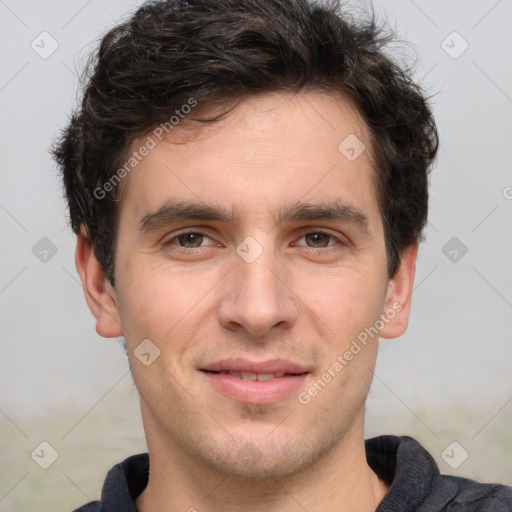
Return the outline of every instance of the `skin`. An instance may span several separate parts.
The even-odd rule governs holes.
[[[376,199],[368,129],[349,99],[341,94],[307,93],[292,96],[280,92],[248,97],[221,122],[198,126],[185,121],[151,151],[124,181],[115,265],[115,290],[108,282],[84,232],[78,237],[76,262],[89,306],[97,321],[96,332],[105,337],[125,336],[132,375],[138,388],[151,465],[149,485],[136,502],[140,511],[309,511],[374,511],[389,487],[367,466],[364,449],[364,404],[371,382],[379,343],[376,336],[307,404],[300,403],[295,392],[269,405],[254,405],[229,398],[212,387],[199,368],[226,357],[241,357],[257,362],[279,357],[304,365],[310,372],[298,391],[307,391],[351,344],[359,334],[400,303],[402,309],[380,329],[380,338],[401,336],[407,326],[418,244],[413,244],[404,252],[398,272],[390,280],[387,275],[383,226]],[[193,220],[159,223],[141,231],[141,219],[170,201],[177,200],[219,205],[238,214],[234,222]],[[348,220],[273,221],[273,210],[298,203],[322,203],[335,201],[349,203],[367,218],[367,230]],[[337,148],[349,134],[356,134],[367,148],[355,161],[349,161]],[[135,356],[134,351],[143,339],[149,339],[160,349],[160,356],[146,367]],[[259,242],[263,252],[250,264],[240,257],[235,248],[249,235]],[[201,236],[175,238],[184,228]],[[130,151],[139,149],[145,137],[133,142]],[[249,448],[255,456],[250,460],[243,456]]]

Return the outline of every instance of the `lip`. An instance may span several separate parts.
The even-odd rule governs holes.
[[[256,362],[243,359],[225,359],[204,366],[201,371],[211,386],[222,394],[239,402],[256,405],[268,405],[284,399],[301,387],[310,374],[309,370],[304,366],[294,362],[278,359],[261,362]],[[245,380],[228,374],[215,372],[244,372],[260,374],[284,374],[283,376],[263,381]]]
[[[306,366],[283,359],[274,359],[261,362],[250,361],[242,358],[231,358],[217,361],[202,367],[201,370],[210,372],[231,371],[256,373],[260,374],[267,373],[275,373],[296,374],[309,373],[309,369]]]
[[[203,371],[203,373],[213,388],[232,399],[243,403],[257,405],[266,405],[274,403],[284,399],[294,392],[298,390],[309,374],[291,375],[287,375],[267,381],[259,381],[245,380],[226,374],[212,373]]]

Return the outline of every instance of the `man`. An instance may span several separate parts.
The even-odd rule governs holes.
[[[364,404],[372,378],[379,338],[399,337],[407,327],[419,240],[427,218],[428,172],[437,151],[437,133],[432,114],[418,86],[383,53],[386,41],[373,22],[353,21],[337,7],[297,0],[178,0],[145,4],[125,23],[111,30],[103,39],[82,102],[54,151],[62,170],[73,228],[77,235],[76,265],[100,336],[125,338],[130,367],[139,393],[149,455],[133,456],[109,471],[100,501],[81,507],[80,511],[339,511],[511,511],[512,488],[441,475],[431,456],[412,438],[387,436],[364,441]]]

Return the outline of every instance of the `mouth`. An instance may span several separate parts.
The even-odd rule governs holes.
[[[210,364],[200,369],[209,384],[214,390],[231,399],[239,402],[257,405],[262,405],[275,403],[287,398],[302,385],[311,372],[306,366],[283,360],[273,360],[259,363],[242,359],[227,359]]]
[[[259,373],[232,371],[221,371],[219,372],[208,372],[211,373],[217,373],[221,375],[229,375],[232,377],[248,381],[268,381],[286,376],[295,375],[293,374],[288,374],[284,372],[268,373]]]

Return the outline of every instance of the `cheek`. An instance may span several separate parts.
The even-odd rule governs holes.
[[[304,289],[305,303],[309,306],[316,316],[324,322],[327,330],[330,334],[330,338],[334,338],[342,343],[349,342],[367,327],[374,324],[382,310],[385,299],[385,287],[376,286],[376,282],[365,274],[352,269],[345,269],[321,277],[317,275],[314,280],[308,279],[308,285],[313,281],[315,286],[308,286]]]
[[[378,335],[371,336],[373,326],[379,318],[385,298],[384,286],[378,288],[375,278],[352,270],[347,270],[323,279],[326,291],[325,293],[316,292],[311,298],[315,316],[320,318],[323,326],[321,334],[324,357],[321,372],[318,377],[322,381],[333,382],[327,385],[328,390],[318,402],[318,406],[340,419],[355,413],[364,401],[371,383],[378,349]],[[338,407],[341,402],[344,407]]]
[[[182,380],[181,369],[178,364],[182,354],[190,348],[190,343],[197,329],[197,323],[203,315],[204,310],[199,311],[198,303],[204,307],[204,303],[199,301],[204,293],[194,287],[194,281],[177,275],[171,276],[164,271],[157,271],[149,267],[144,271],[138,272],[132,266],[126,274],[130,279],[120,285],[121,289],[120,312],[132,373],[140,394],[147,402],[156,403],[163,398],[163,390],[173,395],[173,400],[177,400],[175,393],[178,388],[175,378]],[[153,358],[152,350],[157,350],[158,356],[147,367],[137,357],[137,353],[143,353],[138,348],[142,341],[149,339],[158,349],[149,348]]]
[[[187,340],[198,322],[205,318],[205,310],[209,303],[206,294],[218,279],[216,273],[200,273],[177,266],[164,265],[152,266],[145,255],[131,257],[131,262],[123,268],[123,275],[129,276],[125,282],[120,282],[120,308],[121,319],[128,345],[132,347],[147,337],[160,346],[172,344],[174,351],[179,351],[180,340]],[[179,330],[179,337],[175,336]]]

